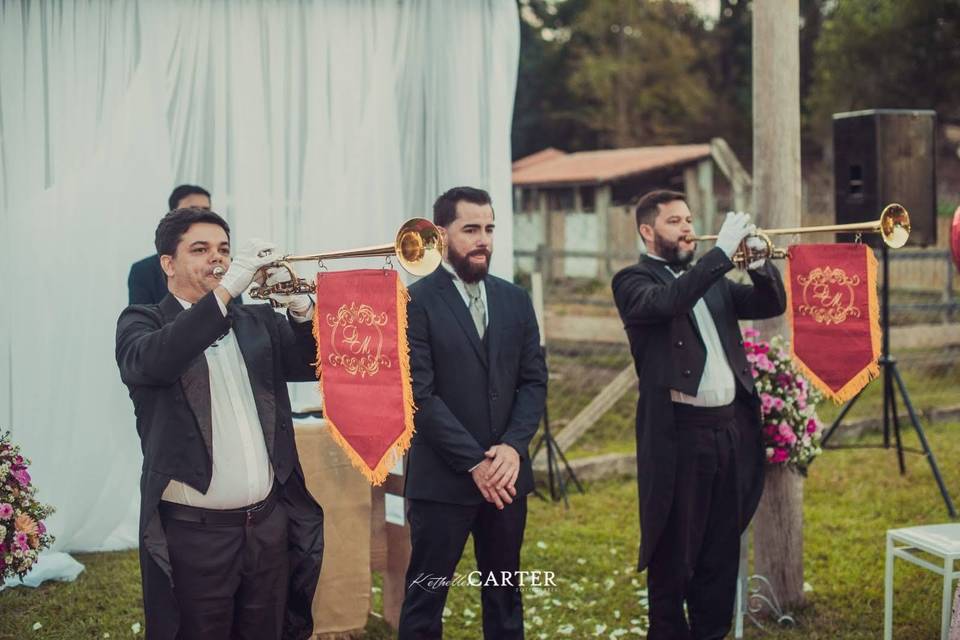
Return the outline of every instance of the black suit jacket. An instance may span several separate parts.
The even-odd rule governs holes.
[[[167,278],[160,265],[159,255],[155,254],[131,264],[128,281],[129,304],[158,304],[168,295]]]
[[[117,321],[116,356],[122,381],[127,385],[134,407],[144,460],[141,481],[140,554],[147,632],[150,638],[173,639],[180,623],[167,545],[158,512],[159,499],[170,480],[178,480],[205,494],[212,478],[212,427],[209,373],[203,351],[232,326],[245,361],[269,458],[281,490],[280,497],[290,514],[291,578],[284,638],[308,638],[312,630],[311,603],[318,579],[323,548],[323,513],[306,488],[295,444],[286,381],[313,381],[316,347],[310,323],[297,324],[275,313],[269,305],[231,305],[228,316],[224,318],[212,291],[187,310],[169,293],[159,305],[133,305],[126,308]]]
[[[147,305],[159,304],[168,294],[167,278],[161,267],[159,255],[155,254],[132,264],[128,277],[128,296],[130,305],[138,304]],[[232,300],[230,304],[243,304],[242,295]]]
[[[636,430],[640,518],[642,533],[639,568],[646,568],[669,514],[673,497],[677,444],[673,426],[673,411],[670,390],[675,389],[689,395],[696,395],[706,362],[706,350],[693,313],[694,304],[702,297],[712,316],[726,356],[737,381],[738,411],[742,454],[738,462],[738,477],[743,498],[740,520],[741,530],[747,526],[760,498],[765,458],[761,441],[759,402],[743,346],[738,319],[763,319],[783,314],[787,300],[779,272],[770,260],[759,270],[748,271],[753,285],[737,284],[723,276],[734,266],[719,247],[708,251],[690,270],[676,278],[664,262],[645,256],[637,264],[627,267],[614,276],[612,284],[615,301],[627,334],[639,381]]]
[[[515,485],[519,496],[533,490],[533,477],[528,448],[545,408],[547,372],[539,340],[538,326],[530,298],[524,290],[504,280],[488,275],[485,280],[488,308],[488,325],[482,342],[467,307],[446,270],[442,267],[410,287],[411,302],[408,307],[408,334],[414,397],[417,407],[414,436],[409,454],[405,493],[409,498],[470,505],[484,501],[468,470],[484,459],[484,451],[495,444],[506,443],[520,452],[521,468]]]

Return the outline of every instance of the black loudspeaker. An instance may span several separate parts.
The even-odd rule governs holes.
[[[878,220],[885,205],[896,202],[902,205],[909,211],[912,229],[908,243],[917,247],[936,244],[935,126],[937,114],[931,110],[874,109],[833,115],[833,138],[836,223],[841,224]],[[863,240],[876,248],[882,242],[879,234],[863,234]],[[840,241],[851,241],[856,236],[849,234],[837,234]]]

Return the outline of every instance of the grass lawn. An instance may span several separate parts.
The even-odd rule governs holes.
[[[805,578],[813,588],[807,608],[796,612],[799,626],[793,629],[773,629],[769,634],[748,628],[747,637],[824,640],[878,638],[882,629],[884,531],[889,528],[946,521],[946,512],[923,457],[909,455],[907,476],[898,475],[893,450],[859,449],[828,451],[814,463],[805,484]],[[524,554],[525,568],[555,571],[557,589],[524,592],[528,638],[636,638],[645,627],[644,576],[633,571],[638,537],[635,482],[627,480],[591,484],[586,495],[573,495],[570,509],[531,499]],[[131,626],[142,621],[137,560],[135,552],[78,555],[88,569],[72,584],[47,584],[37,590],[21,588],[0,592],[0,638],[31,638],[88,639],[134,637]],[[934,638],[938,635],[940,582],[938,576],[898,561],[896,577],[895,637],[901,640]],[[447,639],[480,638],[479,591],[473,587],[451,588],[445,625]],[[954,500],[960,500],[960,423],[931,426],[926,431]],[[366,637],[379,640],[392,637],[382,621],[371,615]],[[474,565],[469,547],[458,571],[465,575]],[[907,447],[918,447],[914,434],[905,435]],[[874,435],[863,443],[880,442]],[[36,621],[43,627],[32,631]]]

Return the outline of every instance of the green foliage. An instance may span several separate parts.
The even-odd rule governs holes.
[[[936,109],[941,121],[960,122],[960,4],[953,0],[860,0],[831,3],[815,51],[814,85],[809,101],[809,111],[813,121],[813,131],[821,137],[829,137],[831,113],[868,108],[893,108]]]
[[[600,135],[601,146],[626,147],[661,142],[683,142],[697,137],[708,116],[712,100],[704,71],[700,64],[702,57],[696,40],[704,31],[702,20],[689,4],[669,1],[641,3],[624,0],[593,0],[574,20],[571,40],[572,70],[568,85],[579,103],[578,117],[583,124]]]

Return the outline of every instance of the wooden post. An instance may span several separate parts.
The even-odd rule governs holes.
[[[713,186],[713,161],[709,158],[698,163],[697,168],[697,180],[698,186],[701,196],[701,209],[697,214],[703,221],[703,225],[704,233],[712,234],[717,232],[716,225],[716,216],[717,212],[716,201]]]
[[[684,186],[684,190],[689,208],[694,215],[694,219],[703,221],[703,200],[698,178],[698,172],[696,166],[688,166],[683,170]]]
[[[615,243],[611,242],[610,207],[612,202],[610,184],[596,186],[594,203],[596,215],[598,244],[597,250],[604,256],[598,258],[598,276],[601,280],[608,281],[612,275],[612,266],[610,256]]]
[[[799,0],[758,0],[753,3],[752,57],[753,61],[753,201],[757,226],[770,228],[799,226],[800,222],[801,200],[799,59]],[[804,603],[803,577],[802,484],[802,478],[793,472],[771,467],[765,490],[754,523],[755,572],[769,579],[782,605],[789,609]],[[779,334],[789,338],[785,317],[756,323],[765,340]]]
[[[734,202],[733,206],[735,211],[747,211],[751,209],[749,202],[752,186],[752,179],[750,175],[743,167],[727,142],[721,138],[713,138],[711,142],[711,156],[719,169],[727,178],[732,186]]]

